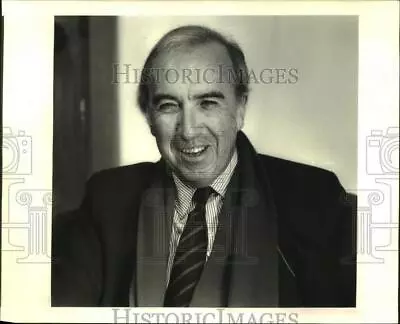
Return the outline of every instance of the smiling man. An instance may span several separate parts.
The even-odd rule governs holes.
[[[246,92],[237,94],[234,85],[230,83],[228,71],[232,68],[228,52],[224,46],[215,41],[196,45],[182,46],[181,40],[175,44],[168,44],[174,49],[163,55],[149,60],[144,68],[151,64],[149,70],[166,68],[177,71],[177,75],[189,67],[194,70],[201,71],[210,71],[199,82],[191,80],[184,82],[183,78],[174,83],[169,82],[167,77],[160,77],[159,82],[155,82],[148,94],[149,98],[142,108],[148,119],[152,133],[155,136],[160,153],[179,178],[195,188],[208,186],[222,173],[234,155],[236,134],[242,128],[247,96]],[[223,71],[224,75],[220,82],[210,81],[219,70]]]
[[[248,71],[243,52],[237,44],[211,29],[200,26],[183,26],[170,31],[154,47],[146,60],[138,93],[138,104],[146,118],[161,155],[158,163],[144,163],[102,171],[92,176],[87,186],[87,192],[80,209],[55,223],[53,229],[53,260],[52,287],[53,306],[69,306],[264,307],[328,307],[355,306],[354,222],[352,205],[346,203],[346,194],[335,175],[329,171],[257,153],[241,129],[244,123],[248,93]]]

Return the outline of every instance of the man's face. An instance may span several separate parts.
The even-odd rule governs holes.
[[[234,85],[229,80],[229,69],[232,73],[231,61],[224,47],[216,43],[210,43],[193,47],[186,47],[173,50],[160,56],[155,60],[154,67],[159,69],[158,79],[151,87],[150,101],[147,116],[152,132],[156,139],[160,153],[177,175],[185,182],[195,187],[209,186],[217,176],[223,172],[230,160],[234,150],[237,132],[242,128],[245,109],[245,101],[236,98]],[[169,73],[161,73],[169,69]]]

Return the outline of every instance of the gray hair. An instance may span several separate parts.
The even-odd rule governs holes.
[[[149,103],[150,96],[149,81],[148,83],[149,76],[147,72],[152,70],[155,59],[161,54],[180,47],[189,46],[193,46],[215,42],[225,47],[232,63],[233,71],[234,75],[235,91],[237,98],[247,97],[249,89],[248,85],[249,81],[248,69],[245,61],[245,57],[239,45],[234,41],[228,39],[219,33],[207,27],[195,25],[186,25],[174,29],[170,31],[161,38],[152,49],[145,62],[143,69],[144,73],[142,73],[139,85],[137,99],[141,112],[146,113]]]

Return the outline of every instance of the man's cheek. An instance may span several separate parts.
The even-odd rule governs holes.
[[[218,153],[220,156],[224,156],[230,153],[234,140],[235,135],[232,131],[228,130],[224,130],[226,131],[221,131],[220,135],[218,139]]]
[[[173,137],[173,128],[170,124],[160,123],[155,125],[156,133],[156,137],[162,141],[163,142],[170,142]]]

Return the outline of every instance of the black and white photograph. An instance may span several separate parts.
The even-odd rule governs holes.
[[[52,306],[209,307],[356,307],[356,196],[345,189],[355,189],[357,166],[357,92],[358,20],[356,16],[298,17],[251,16],[197,17],[55,17],[54,143],[53,185]]]
[[[398,323],[399,132],[399,3],[394,1],[184,1],[130,0],[69,1],[2,0],[2,160],[0,320],[8,322],[65,323]]]

